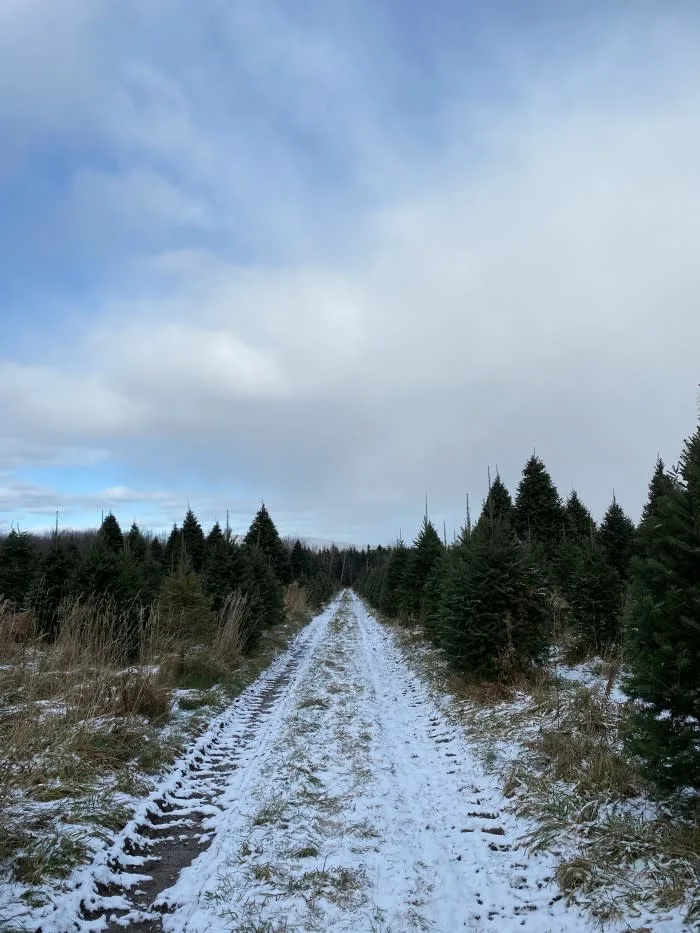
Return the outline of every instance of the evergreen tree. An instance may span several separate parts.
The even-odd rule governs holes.
[[[195,573],[201,573],[204,568],[206,553],[205,537],[201,525],[191,509],[192,508],[188,508],[181,530],[182,544],[185,553],[188,557]]]
[[[642,524],[648,524],[649,522],[658,518],[658,503],[661,498],[667,494],[672,492],[675,485],[675,477],[667,472],[663,460],[659,457],[656,462],[655,469],[649,484],[647,501],[643,509],[641,520]]]
[[[595,525],[590,512],[581,501],[576,491],[572,490],[565,504],[563,516],[563,532],[560,545],[554,553],[551,562],[554,579],[558,587],[558,595],[564,597],[570,608],[576,600],[576,579],[586,555],[586,550],[596,532]]]
[[[627,581],[629,572],[629,563],[632,556],[634,544],[634,525],[614,498],[606,513],[599,529],[599,539],[609,561],[616,571],[622,581]]]
[[[488,495],[483,504],[482,512],[476,526],[482,527],[497,522],[511,523],[513,515],[513,503],[509,492],[497,473],[495,478],[490,487]]]
[[[410,552],[402,539],[398,539],[387,560],[378,601],[378,607],[382,612],[391,617],[398,616],[400,609],[400,602],[402,590],[409,563]]]
[[[307,556],[306,551],[298,538],[295,542],[290,555],[290,570],[292,579],[298,581],[305,576],[307,569]]]
[[[109,542],[102,534],[98,534],[93,540],[89,553],[79,566],[76,573],[77,590],[83,596],[111,597],[118,598],[124,558],[123,549],[119,552],[114,551],[114,541]]]
[[[124,548],[124,538],[119,524],[115,516],[110,511],[103,521],[99,533],[107,549],[115,555],[122,555]]]
[[[165,545],[164,552],[164,562],[167,572],[172,573],[179,567],[180,561],[184,558],[183,541],[182,535],[178,525],[174,523]]]
[[[513,520],[515,529],[521,541],[529,541],[541,545],[548,558],[552,557],[562,538],[563,512],[561,501],[556,488],[541,459],[534,454],[526,463],[516,497]]]
[[[218,523],[215,523],[206,539],[206,555],[204,573],[205,589],[212,602],[212,608],[217,612],[221,609],[229,594],[243,585],[246,574],[245,563],[241,548],[226,538]]]
[[[279,580],[276,576],[267,555],[255,546],[247,546],[245,550],[246,572],[242,590],[248,601],[248,628],[245,641],[245,650],[251,650],[257,642],[263,628],[281,623],[284,619],[284,601],[283,590]]]
[[[201,578],[194,571],[188,557],[183,556],[174,570],[164,579],[161,590],[159,604],[161,616],[168,624],[171,629],[182,635],[201,637],[203,634],[210,633],[213,622],[209,600],[203,592]]]
[[[633,558],[631,566],[631,608],[628,637],[631,674],[626,686],[630,696],[640,701],[629,739],[630,747],[643,755],[662,785],[700,787],[700,595],[700,428],[685,444],[676,478],[672,483],[653,484],[639,533],[642,543],[639,555]]]
[[[137,564],[144,564],[147,558],[148,546],[148,542],[141,532],[135,520],[126,537],[126,548],[127,552],[133,561]]]
[[[60,536],[55,535],[51,546],[42,559],[31,591],[30,602],[31,607],[36,616],[40,633],[52,640],[59,634],[62,602],[70,594],[71,582],[79,560],[76,548],[65,542]]]
[[[621,638],[622,596],[623,590],[619,574],[608,558],[597,536],[583,544],[572,579],[569,594],[571,605],[571,624],[577,649],[583,655],[601,654]]]
[[[246,548],[255,548],[266,557],[279,581],[284,585],[291,583],[291,569],[288,551],[278,533],[277,529],[266,508],[264,503],[257,513],[245,537],[244,542]]]
[[[436,530],[426,514],[419,532],[413,544],[408,561],[408,565],[404,574],[400,601],[401,609],[409,615],[418,617],[421,612],[424,587],[436,562],[440,559],[444,549],[443,545]]]
[[[12,601],[17,608],[23,608],[31,587],[36,571],[38,560],[34,541],[31,535],[13,529],[0,545],[0,595]]]
[[[162,565],[165,563],[165,551],[164,546],[160,538],[155,536],[150,540],[149,551],[149,557],[154,563]]]
[[[441,644],[442,634],[442,605],[445,589],[448,583],[454,562],[460,559],[459,555],[465,553],[462,547],[454,549],[443,549],[443,553],[434,564],[424,587],[423,600],[423,623],[425,631],[429,638],[437,644]]]
[[[458,549],[453,560],[447,565],[438,617],[439,637],[452,663],[461,670],[480,677],[504,678],[542,658],[546,647],[548,614],[543,576],[529,546],[519,542],[507,524],[495,522],[474,532],[467,547]]]
[[[595,524],[590,512],[582,502],[577,494],[576,490],[572,490],[566,502],[564,510],[564,527],[566,536],[581,541],[590,540],[591,535],[595,528]]]

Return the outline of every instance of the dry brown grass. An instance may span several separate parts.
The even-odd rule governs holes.
[[[308,617],[309,607],[307,592],[305,588],[296,583],[292,583],[286,587],[284,598],[284,603],[285,609],[290,618],[301,619]]]
[[[212,646],[212,653],[224,663],[238,660],[242,657],[245,644],[246,629],[249,621],[249,615],[246,597],[237,590],[228,595],[219,614],[216,632]]]

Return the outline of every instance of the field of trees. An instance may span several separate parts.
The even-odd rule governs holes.
[[[474,522],[468,509],[461,535],[448,543],[426,514],[412,545],[313,549],[300,542],[283,541],[264,505],[241,538],[216,523],[206,534],[191,509],[165,539],[142,531],[135,523],[125,532],[111,513],[97,531],[32,535],[14,529],[0,543],[0,857],[16,880],[29,885],[64,876],[90,855],[90,834],[79,844],[62,830],[68,825],[98,824],[97,832],[114,831],[128,818],[128,798],[146,792],[149,775],[163,768],[184,742],[267,664],[278,648],[342,586],[353,586],[396,630],[408,656],[456,698],[463,725],[495,768],[503,746],[516,750],[500,762],[504,792],[516,811],[537,821],[531,845],[564,848],[558,882],[569,898],[589,897],[597,919],[608,920],[603,893],[619,892],[625,870],[634,889],[638,860],[650,860],[657,882],[648,897],[661,906],[686,904],[688,918],[700,917],[700,833],[696,800],[700,784],[700,428],[685,441],[675,469],[656,462],[640,523],[636,527],[614,498],[598,524],[574,490],[563,500],[540,457],[528,458],[514,498],[496,473]]]

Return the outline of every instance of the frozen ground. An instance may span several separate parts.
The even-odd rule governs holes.
[[[507,812],[495,778],[479,766],[459,726],[450,723],[422,680],[408,668],[390,632],[375,621],[355,596],[345,595],[314,620],[256,682],[212,726],[143,805],[110,850],[76,876],[73,888],[58,898],[52,910],[25,920],[26,927],[57,932],[125,927],[136,930],[278,933],[297,931],[404,933],[411,931],[534,931],[538,933],[591,930],[589,923],[560,898],[552,881],[554,858],[546,853],[529,855],[518,841],[528,826]]]

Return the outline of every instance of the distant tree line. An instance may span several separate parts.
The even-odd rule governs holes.
[[[221,610],[229,594],[237,590],[245,596],[248,611],[247,648],[251,648],[262,628],[282,621],[284,587],[294,582],[305,588],[310,605],[318,606],[331,597],[340,580],[333,567],[334,555],[328,551],[314,551],[298,540],[291,546],[283,542],[266,507],[261,506],[246,534],[240,539],[217,522],[206,535],[192,509],[188,509],[181,525],[175,524],[167,537],[143,533],[135,521],[125,533],[113,513],[106,515],[98,531],[36,535],[13,529],[0,543],[0,596],[17,609],[30,609],[39,634],[50,641],[58,635],[66,608],[79,599],[109,599],[131,625],[133,651],[137,651],[145,619],[156,606],[163,618],[176,619],[183,635],[192,634]]]
[[[494,477],[476,523],[468,516],[459,538],[448,546],[426,515],[412,546],[399,539],[394,546],[344,555],[353,571],[353,583],[375,608],[404,622],[421,624],[431,639],[444,649],[454,669],[471,678],[507,680],[547,661],[552,643],[564,636],[572,659],[599,656],[625,663],[625,689],[635,702],[627,737],[630,748],[645,758],[653,775],[665,786],[700,788],[700,428],[685,443],[677,468],[668,470],[660,459],[656,463],[641,521],[636,527],[614,497],[599,526],[574,490],[563,502],[542,460],[534,455],[526,462],[514,501],[499,475]]]

